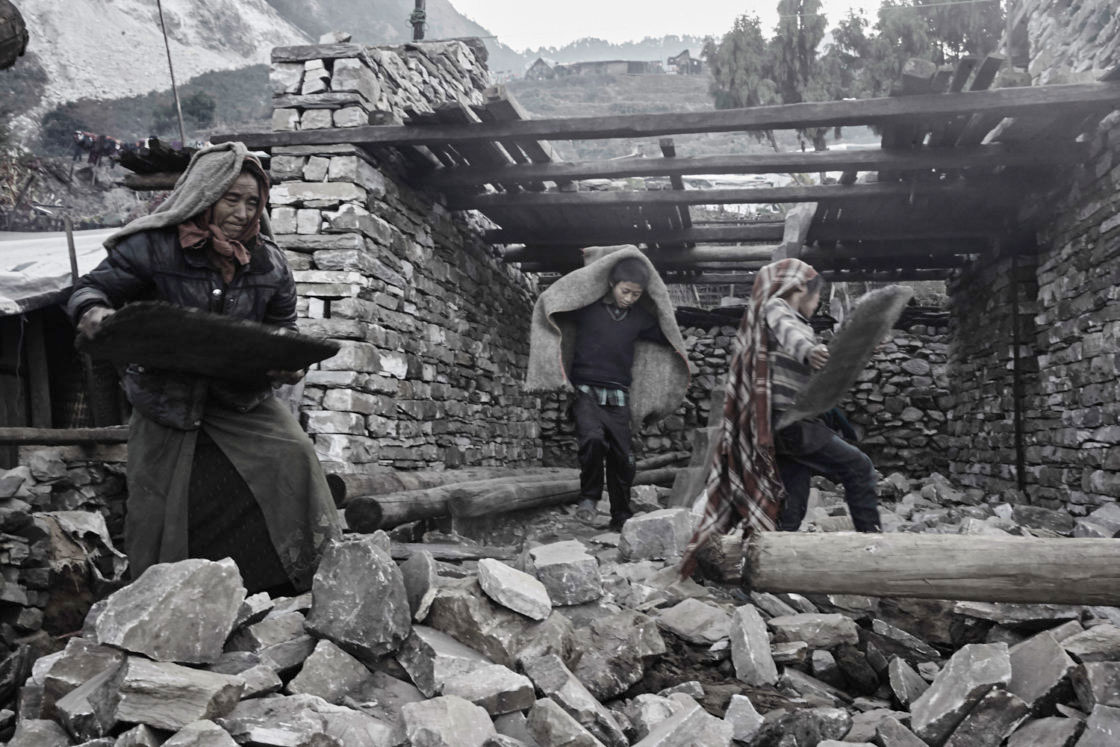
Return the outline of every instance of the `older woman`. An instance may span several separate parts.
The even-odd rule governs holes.
[[[325,542],[340,535],[339,520],[310,440],[268,386],[250,386],[166,370],[149,370],[130,364],[121,379],[133,409],[128,447],[128,496],[125,543],[134,578],[151,564],[193,557],[235,559],[250,591],[307,589]],[[278,326],[295,327],[296,294],[293,277],[282,251],[262,232],[270,182],[260,163],[239,143],[229,143],[197,151],[169,198],[153,213],[130,223],[105,241],[109,256],[76,284],[67,309],[82,335],[91,336],[115,309],[133,300],[157,300]],[[275,382],[295,383],[303,372],[269,372]]]

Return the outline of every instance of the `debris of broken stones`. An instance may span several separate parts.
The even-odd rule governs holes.
[[[249,597],[218,563],[187,561],[151,569],[164,583],[135,583],[96,605],[83,636],[71,638],[65,650],[38,659],[24,685],[15,744],[146,746],[169,734],[169,745],[275,745],[533,744],[612,745],[742,744],[793,747],[822,744],[960,745],[1057,743],[1107,744],[1120,712],[1115,696],[1120,654],[1120,609],[762,593],[680,580],[672,559],[628,556],[611,544],[583,544],[595,530],[564,524],[569,541],[555,542],[567,512],[556,509],[543,545],[530,535],[523,555],[470,544],[395,545],[385,536],[355,537],[333,544],[309,594],[291,598]],[[205,631],[185,631],[183,640],[164,641],[132,620],[161,621],[174,604],[208,621]],[[937,514],[946,530],[980,519],[988,504],[960,504],[976,514]],[[676,540],[672,523],[661,522],[663,538],[647,538],[651,546],[671,546]],[[1004,531],[1017,531],[1010,512],[1001,509]],[[819,499],[840,506],[825,485]],[[499,555],[530,574],[487,555]]]

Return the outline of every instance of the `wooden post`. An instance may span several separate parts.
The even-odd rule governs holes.
[[[25,337],[26,343],[28,388],[30,396],[30,425],[36,428],[50,428],[52,420],[48,364],[46,350],[42,312],[32,312],[27,315],[28,323]]]
[[[894,533],[883,534],[843,532],[830,533],[764,532],[753,535],[747,544],[744,580],[749,588],[759,591],[913,597],[993,602],[1075,604],[1114,606],[1120,604],[1120,539],[1050,539],[1007,536]],[[735,562],[719,563],[733,578]]]
[[[426,11],[426,0],[415,0],[415,8],[410,16],[410,22],[413,27],[413,41],[420,41],[424,39],[425,35]]]
[[[158,13],[164,40],[172,88],[175,101],[181,140],[180,145],[180,149],[185,149],[187,145],[180,100],[175,79],[171,55],[162,10],[161,0],[156,0]]]

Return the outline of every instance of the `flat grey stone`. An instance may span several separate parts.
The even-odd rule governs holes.
[[[840,707],[851,702],[852,698],[849,694],[812,676],[793,668],[786,668],[778,680],[780,685],[792,689],[808,701],[827,707]]]
[[[1079,662],[1084,663],[1099,661],[1120,661],[1120,627],[1107,623],[1092,627],[1082,632],[1061,640],[1062,645],[1069,654]]]
[[[365,665],[328,640],[319,641],[310,657],[305,662],[299,673],[288,683],[287,690],[288,694],[304,694],[315,695],[333,704],[341,704],[345,696],[360,689],[372,679],[372,675]]]
[[[244,688],[242,692],[242,699],[262,696],[280,691],[283,686],[283,682],[277,672],[271,665],[261,663],[242,671],[236,674],[244,681]]]
[[[1091,662],[1079,665],[1072,670],[1072,681],[1074,690],[1082,709],[1088,712],[1099,705],[1120,707],[1120,662]]]
[[[840,614],[801,613],[795,615],[772,618],[768,623],[773,633],[775,642],[803,641],[813,648],[821,648],[826,649],[846,643],[855,644],[859,642],[858,626],[852,619]]]
[[[381,671],[373,672],[371,680],[367,682],[360,692],[347,701],[347,705],[359,709],[364,713],[389,724],[403,727],[401,712],[404,704],[422,701],[425,697],[422,692],[411,683],[391,676]]]
[[[812,651],[810,658],[810,671],[813,677],[834,687],[841,688],[845,685],[844,678],[832,653],[825,649],[817,649]]]
[[[62,727],[53,721],[36,719],[29,719],[19,723],[11,740],[7,743],[9,747],[69,747],[71,743],[70,737]]]
[[[1010,658],[1012,670],[1012,677],[1007,689],[1023,700],[1032,711],[1038,712],[1047,706],[1052,706],[1063,687],[1067,687],[1069,675],[1076,665],[1051,632],[1042,632],[1010,648]]]
[[[430,627],[440,630],[488,657],[494,662],[512,668],[516,667],[518,659],[530,655],[541,655],[554,652],[566,657],[571,651],[573,628],[564,616],[554,612],[544,621],[535,621],[501,606],[493,604],[481,591],[477,580],[468,578],[449,582],[440,587],[433,601],[427,622]]]
[[[912,730],[921,738],[930,743],[939,743],[947,739],[973,707],[995,686],[1007,687],[1011,679],[1010,656],[1006,644],[969,644],[957,651],[938,674],[929,688],[911,704]]]
[[[74,738],[84,741],[106,736],[117,722],[116,714],[117,676],[120,665],[115,668],[106,669],[96,675],[58,700],[54,707],[59,720]]]
[[[530,731],[528,726],[528,722],[525,713],[515,712],[496,717],[494,721],[495,730],[501,735],[515,739],[527,747],[540,747]]]
[[[1120,708],[1103,705],[1097,705],[1091,712],[1085,724],[1084,730],[1076,743],[1076,747],[1116,747],[1120,738]]]
[[[497,603],[534,620],[545,620],[552,612],[552,602],[544,585],[536,578],[495,559],[484,558],[478,561],[478,581],[483,592]]]
[[[598,561],[588,553],[582,544],[575,539],[538,546],[529,550],[533,573],[547,590],[552,604],[562,606],[582,604],[599,598],[602,594],[602,583]]]
[[[916,699],[929,688],[929,683],[923,678],[903,659],[899,657],[893,657],[890,661],[888,669],[888,679],[891,690],[898,703],[905,708],[909,708]]]
[[[671,697],[677,704],[677,709],[672,716],[656,725],[644,739],[636,744],[642,747],[685,747],[685,745],[700,744],[710,747],[730,747],[733,736],[733,728],[731,724],[708,713],[688,695],[678,694]]]
[[[770,640],[766,625],[761,616],[753,605],[748,604],[737,608],[732,616],[729,634],[732,659],[737,679],[749,685],[771,685],[777,682],[778,672],[771,653]]]
[[[316,696],[302,694],[287,696],[277,695],[241,701],[229,715],[216,721],[240,744],[248,743],[270,747],[286,747],[293,744],[302,747],[394,747],[401,742],[391,726],[366,714],[349,708],[333,705]]]
[[[945,743],[945,747],[999,747],[1007,736],[1012,732],[1028,717],[1030,710],[1027,704],[1014,694],[1000,688],[992,688],[964,718]]]
[[[116,671],[125,660],[125,654],[117,649],[98,645],[83,638],[73,638],[68,642],[64,651],[55,654],[53,660],[47,657],[37,659],[35,667],[43,670],[41,678],[43,689],[41,712],[44,717],[51,718],[55,715],[54,704],[65,695],[107,670]]]
[[[486,710],[456,695],[445,695],[430,700],[406,704],[402,711],[405,728],[410,744],[414,747],[482,747],[489,738],[497,734]]]
[[[157,732],[146,725],[142,724],[119,735],[113,743],[113,747],[159,747],[165,743],[163,737]],[[210,742],[218,747],[230,747],[235,744],[226,734],[226,738],[230,741],[224,743],[220,741]],[[184,747],[183,743],[173,743],[171,747]]]
[[[439,583],[435,560],[431,553],[425,550],[420,550],[413,553],[399,566],[408,599],[410,611],[415,622],[422,622],[426,618]]]
[[[129,723],[142,723],[160,729],[176,731],[195,721],[217,718],[228,714],[236,705],[244,687],[243,681],[235,675],[226,675],[190,668],[167,662],[154,662],[138,657],[129,657],[119,676],[119,699],[116,712],[117,720]]]
[[[1043,627],[1050,623],[1080,619],[1082,607],[1070,605],[992,603],[964,601],[954,603],[954,613],[989,621],[1010,627],[1018,626]]]
[[[227,644],[227,653],[240,651],[255,654],[260,662],[279,672],[286,672],[301,665],[314,649],[316,642],[314,638],[307,634],[304,615],[300,611],[274,609],[261,621],[247,626],[235,632]]]
[[[110,645],[160,661],[203,664],[218,660],[247,594],[238,570],[232,559],[219,561],[192,559],[150,566],[138,579],[111,595],[97,618],[95,626],[97,639],[101,644]]]
[[[635,560],[650,559],[665,560],[680,557],[687,547],[693,532],[690,510],[683,508],[657,509],[649,513],[636,515],[631,518],[623,525],[619,543],[619,554],[625,560]]]
[[[926,747],[926,743],[917,737],[910,729],[905,726],[896,718],[888,716],[879,721],[873,743],[882,747]]]
[[[598,702],[594,697],[555,654],[523,661],[524,672],[545,697],[554,701],[597,738],[609,747],[623,747],[629,744],[620,725],[612,713]]]
[[[237,743],[233,739],[227,732],[212,721],[206,720],[200,720],[187,725],[180,730],[167,741],[163,743],[163,747],[235,747]]]
[[[527,719],[529,731],[540,745],[552,747],[604,747],[603,743],[596,738],[577,721],[555,702],[546,698],[537,701],[529,712]]]
[[[443,632],[424,626],[413,626],[410,636],[397,654],[397,660],[409,675],[414,685],[427,697],[433,697],[439,694],[442,683],[457,675],[477,670],[494,663],[478,652],[465,646]]]
[[[442,691],[443,695],[454,695],[466,700],[482,708],[492,716],[528,710],[536,700],[532,682],[526,677],[517,673],[502,665],[493,664],[450,678],[443,683]]]
[[[699,644],[711,644],[730,637],[731,617],[723,609],[690,597],[668,609],[663,610],[656,619],[659,627],[689,642]]]
[[[373,659],[396,651],[409,633],[411,625],[411,613],[401,573],[395,562],[369,537],[330,542],[325,550],[312,584],[313,603],[306,624],[307,629],[359,657]]]
[[[643,693],[626,702],[620,710],[629,722],[627,733],[632,741],[638,741],[647,736],[654,727],[674,714],[679,708],[678,703],[665,696]]]
[[[909,660],[937,660],[941,658],[940,652],[929,644],[917,637],[880,619],[874,619],[872,623],[872,632],[884,639],[911,652],[911,656],[905,657]]]
[[[647,661],[666,652],[666,647],[655,621],[643,614],[628,609],[616,613],[593,619],[584,634],[579,635],[578,649],[581,653],[573,671],[576,676],[598,700],[603,701],[618,697],[643,678]]]
[[[801,666],[808,662],[811,650],[808,644],[802,641],[791,641],[782,643],[772,643],[771,648],[772,657],[776,665],[791,666]]]
[[[732,736],[735,741],[746,743],[750,743],[758,733],[762,726],[764,720],[762,715],[758,713],[753,704],[747,696],[736,694],[732,694],[724,718],[732,727]]]
[[[1060,717],[1049,717],[1025,722],[1008,738],[1007,747],[1071,747],[1074,743],[1083,728],[1082,723],[1076,719]]]

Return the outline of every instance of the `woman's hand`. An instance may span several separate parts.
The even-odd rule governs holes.
[[[275,370],[269,370],[266,375],[272,380],[273,385],[285,385],[283,384],[293,385],[299,382],[304,377],[306,370],[287,371]]]
[[[115,310],[106,306],[93,306],[84,313],[78,323],[77,328],[80,334],[87,338],[92,338],[96,333],[106,318],[115,313]]]
[[[813,370],[819,370],[825,366],[829,359],[829,351],[826,345],[820,343],[810,351],[808,355],[808,363]]]

